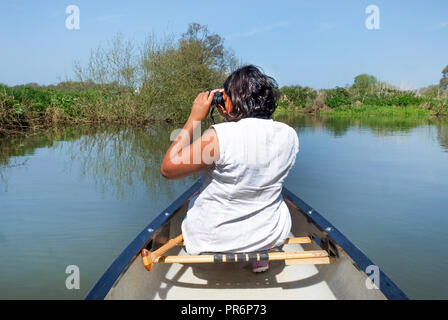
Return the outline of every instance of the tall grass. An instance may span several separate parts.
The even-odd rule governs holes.
[[[327,90],[316,90],[306,87],[294,86],[280,88],[281,95],[279,106],[282,113],[294,110],[315,113],[325,112],[335,114],[335,113],[344,114],[378,114],[387,115],[398,114],[407,115],[411,114],[426,115],[444,115],[448,114],[448,95],[446,91],[429,88],[425,90],[415,91],[407,91],[394,88],[384,83],[377,83],[367,88],[360,88],[354,85],[346,88],[338,87]]]

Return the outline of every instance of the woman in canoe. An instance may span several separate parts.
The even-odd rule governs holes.
[[[182,229],[186,251],[190,254],[213,253],[235,253],[261,251],[280,246],[287,238],[291,228],[291,220],[289,210],[281,195],[283,183],[294,163],[299,149],[299,143],[296,131],[284,123],[273,121],[271,117],[275,110],[278,96],[278,85],[274,79],[264,74],[254,66],[245,66],[232,73],[225,82],[224,89],[219,89],[199,94],[193,104],[191,113],[181,132],[168,150],[161,165],[161,174],[168,179],[180,179],[199,172],[203,172],[203,184],[199,193],[191,199],[186,217],[182,224]],[[226,122],[213,125],[197,140],[192,139],[200,129],[201,122],[208,116],[214,96],[218,92],[222,93],[224,103],[216,107]],[[254,273],[268,270],[268,261],[261,261],[252,264]]]

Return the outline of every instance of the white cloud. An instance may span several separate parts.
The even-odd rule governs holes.
[[[447,28],[448,26],[448,21],[443,21],[445,22],[441,22],[439,25],[439,28],[443,29],[441,28]]]
[[[256,34],[262,33],[270,31],[287,26],[289,22],[280,22],[275,24],[264,27],[262,27],[254,28],[249,31],[238,33],[230,34],[225,36],[226,39],[232,39],[246,37],[250,37]]]

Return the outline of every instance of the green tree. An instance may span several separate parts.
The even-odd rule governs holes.
[[[136,109],[138,114],[149,115],[154,120],[181,120],[190,110],[193,100],[199,92],[222,87],[224,81],[228,74],[238,66],[232,50],[226,48],[222,37],[209,31],[207,27],[193,22],[184,34],[177,37],[171,34],[161,37],[157,37],[153,34],[149,35],[144,43],[139,46],[127,40],[120,34],[116,35],[112,40],[92,51],[88,62],[85,66],[75,61],[74,68],[76,79],[87,89],[97,86],[103,91],[115,94],[125,93],[130,95],[131,103],[125,103],[129,110]],[[123,117],[125,107],[117,105],[113,111]]]
[[[339,108],[341,107],[350,105],[352,101],[349,93],[345,88],[339,87],[335,87],[337,88],[331,89],[326,91],[326,96],[325,103],[331,108]]]
[[[236,61],[233,52],[225,48],[224,39],[216,34],[210,33],[207,27],[193,22],[178,41],[166,42],[162,45],[154,45],[154,41],[148,41],[142,57],[142,62],[144,78],[142,92],[146,102],[151,104],[154,111],[154,115],[160,119],[172,119],[178,120],[190,111],[192,102],[199,92],[221,87],[226,77],[236,67]]]
[[[374,76],[366,74],[361,74],[357,76],[356,76],[354,80],[354,83],[352,87],[353,88],[357,89],[360,93],[364,94],[365,93],[370,89],[374,87],[378,84],[378,81]]]
[[[425,88],[423,88],[419,90],[420,94],[426,97],[433,98],[438,98],[440,95],[440,87],[437,85],[432,85]]]
[[[442,71],[443,76],[441,80],[440,81],[440,88],[443,90],[448,90],[448,64]]]
[[[299,107],[304,108],[312,105],[315,100],[317,96],[317,92],[313,89],[309,87],[293,86],[286,86],[281,88],[280,93],[281,91],[281,100],[285,102],[287,106]]]
[[[104,89],[109,88],[121,87],[134,88],[138,86],[138,68],[134,44],[129,40],[125,40],[124,36],[119,33],[114,36],[111,40],[107,42],[106,46],[98,46],[95,50],[91,50],[89,62],[84,66],[78,61],[74,61],[74,68],[75,78],[85,84],[94,83],[102,85]]]

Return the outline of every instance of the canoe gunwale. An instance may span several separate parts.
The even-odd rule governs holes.
[[[159,214],[127,247],[109,267],[88,293],[85,298],[87,300],[103,300],[139,254],[141,250],[147,247],[150,242],[157,236],[157,231],[172,218],[174,213],[192,196],[200,189],[202,182],[198,180],[168,207]],[[284,186],[282,194],[287,199],[289,204],[300,210],[310,223],[316,227],[319,231],[319,239],[322,243],[322,248],[328,250],[331,256],[337,256],[342,251],[360,271],[366,274],[365,270],[371,265],[375,265],[366,255],[351,242],[335,227],[315,210],[286,188]],[[378,266],[380,273],[380,290],[387,299],[396,300],[408,300],[407,296]]]

